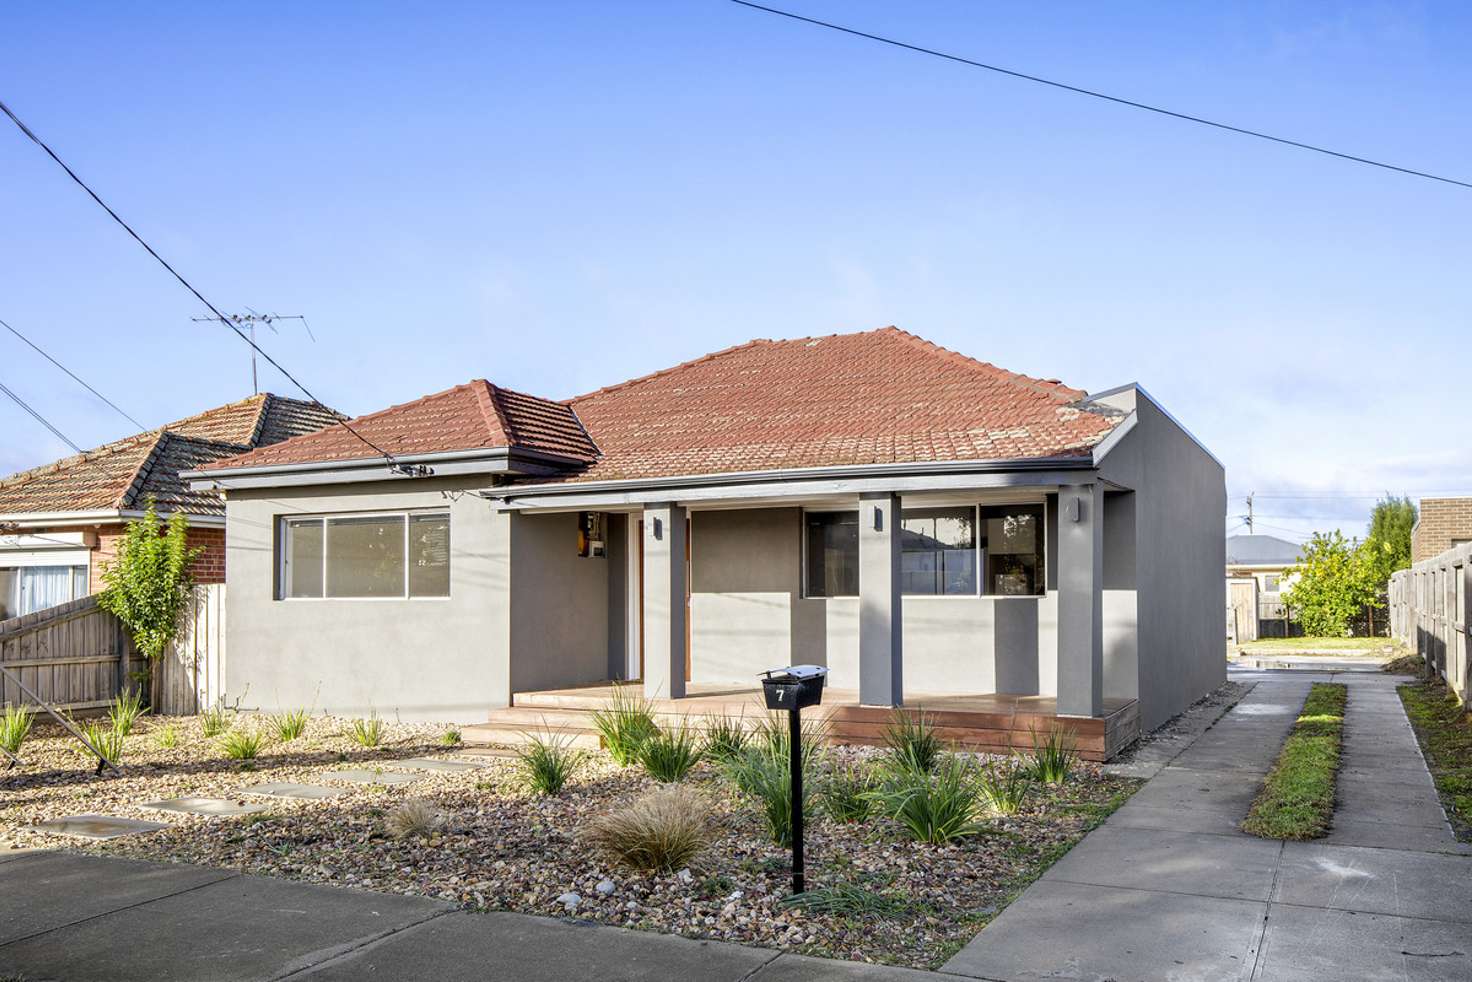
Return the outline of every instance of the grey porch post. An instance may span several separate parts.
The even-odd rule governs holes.
[[[643,514],[643,603],[644,691],[648,698],[680,698],[685,695],[686,631],[686,509],[671,503],[646,505]]]
[[[1102,572],[1103,492],[1099,484],[1060,487],[1058,518],[1058,627],[1057,710],[1060,715],[1101,716],[1103,709]]]
[[[899,497],[893,493],[861,494],[859,513],[859,668],[860,704],[875,706],[897,706],[902,704],[902,673],[901,534]]]

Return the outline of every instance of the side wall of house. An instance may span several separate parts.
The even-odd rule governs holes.
[[[358,717],[373,712],[406,720],[477,721],[510,691],[506,659],[496,655],[510,650],[510,521],[477,496],[458,493],[471,485],[451,479],[229,492],[227,510],[227,699],[244,707],[268,710],[303,707]],[[276,600],[276,540],[279,518],[291,515],[449,507],[451,514],[451,597],[403,600]]]
[[[518,512],[511,514],[512,558],[511,607],[511,691],[565,687],[608,679],[610,620],[609,557],[579,557],[577,513],[533,514]]]

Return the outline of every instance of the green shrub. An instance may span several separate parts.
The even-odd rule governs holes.
[[[697,794],[681,785],[658,789],[633,803],[592,820],[583,834],[584,841],[611,861],[638,871],[666,873],[697,864],[712,840],[709,806]]]
[[[174,723],[169,723],[154,733],[155,744],[163,749],[172,749],[178,746],[180,735],[178,727]]]
[[[309,712],[305,709],[297,709],[271,717],[270,722],[278,740],[283,743],[290,742],[300,737],[305,733],[309,720]]]
[[[135,689],[130,689],[121,693],[113,699],[108,709],[107,716],[113,728],[117,730],[125,737],[130,734],[138,717],[146,713],[141,692]]]
[[[775,752],[770,745],[759,742],[723,764],[722,768],[727,777],[745,794],[755,799],[773,842],[781,847],[790,847],[792,838],[791,814],[792,809],[790,760],[785,753]],[[818,781],[818,762],[804,757],[803,812],[805,819],[810,815]]]
[[[165,524],[157,519],[154,500],[149,498],[143,518],[128,523],[124,536],[118,541],[115,559],[103,567],[104,590],[97,595],[98,606],[116,616],[128,629],[136,648],[152,662],[156,662],[179,634],[190,599],[191,576],[188,567],[205,550],[187,545],[187,515],[177,510]]]
[[[350,735],[355,742],[366,748],[376,748],[381,744],[384,736],[384,724],[381,718],[375,712],[365,719],[354,719],[351,724]]]
[[[1033,785],[1036,772],[1036,764],[1025,766],[1011,760],[985,765],[980,771],[977,778],[977,789],[982,804],[993,815],[1011,816],[1018,812]]]
[[[1030,729],[1033,747],[1031,768],[1033,776],[1041,783],[1058,785],[1066,783],[1074,771],[1078,760],[1076,735],[1072,729],[1066,729],[1055,723],[1050,729],[1046,737],[1040,741],[1035,730]]]
[[[445,730],[441,736],[439,741],[441,745],[453,747],[461,745],[462,741],[462,735],[459,729],[452,727]]]
[[[899,766],[890,769],[881,788],[870,795],[885,814],[897,822],[916,840],[931,843],[942,843],[977,833],[981,828],[974,818],[979,791],[972,767],[956,755],[944,755],[928,773]]]
[[[30,732],[34,721],[35,711],[28,706],[20,705],[12,705],[7,703],[0,715],[0,748],[12,755],[17,755]]]
[[[742,753],[748,743],[749,737],[745,727],[744,713],[742,717],[734,720],[728,716],[723,715],[707,717],[704,724],[704,742],[703,753],[709,759],[717,763],[728,760]]]
[[[97,754],[114,764],[120,763],[123,755],[125,734],[118,730],[110,720],[94,719],[87,721],[80,729]],[[84,750],[83,752],[92,755],[90,751]]]
[[[640,745],[659,730],[653,717],[653,704],[644,697],[636,684],[616,684],[613,688],[610,704],[607,708],[594,711],[592,720],[604,746],[619,766],[628,766],[637,761]]]
[[[873,807],[872,793],[880,787],[878,778],[873,769],[859,764],[833,771],[822,784],[819,792],[824,810],[833,820],[841,822],[860,822],[868,819]]]
[[[532,736],[526,745],[516,749],[518,776],[524,787],[538,795],[554,795],[559,793],[573,774],[581,760],[581,755],[569,748],[567,738],[550,735],[546,737]]]
[[[671,783],[681,781],[701,758],[697,737],[684,720],[677,726],[668,726],[647,737],[638,747],[639,761],[647,773],[656,780],[663,783]]]
[[[219,740],[219,745],[227,757],[234,760],[245,762],[253,761],[257,756],[263,743],[261,735],[257,732],[250,732],[243,730],[231,730],[223,735]]]
[[[207,738],[213,738],[228,729],[231,724],[231,718],[222,703],[217,705],[205,711],[200,717],[203,736]]]
[[[893,711],[883,734],[884,742],[889,751],[889,759],[894,766],[921,773],[930,773],[945,749],[935,730],[932,718],[921,712],[912,713],[898,708]]]

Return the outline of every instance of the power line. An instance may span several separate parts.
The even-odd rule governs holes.
[[[210,302],[131,227],[0,99],[0,108],[30,140],[38,146],[121,227],[222,323],[231,328],[237,335],[319,407],[328,408],[302,383]],[[391,471],[409,476],[426,476],[434,472],[429,468],[421,465],[402,465],[396,462],[392,454],[365,437],[344,420],[340,424],[361,442],[384,458]]]
[[[944,52],[744,0],[730,0],[741,6],[865,39],[1039,84],[1184,121],[1408,175],[1471,189],[1472,183],[1364,157],[1152,105]]]
[[[141,430],[148,429],[106,397],[66,367],[3,319],[0,319],[0,325],[9,331],[47,360],[131,423]]]
[[[81,448],[14,392],[0,382],[0,392],[7,396],[37,421],[45,427],[54,435],[78,454],[84,454]]]

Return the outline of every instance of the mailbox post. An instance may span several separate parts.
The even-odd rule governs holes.
[[[804,831],[802,742],[800,709],[820,703],[825,680],[828,670],[820,666],[800,665],[763,672],[762,681],[766,707],[771,710],[787,710],[789,715],[789,753],[790,757],[792,853],[792,885],[794,895],[804,892],[804,858],[803,843]]]

